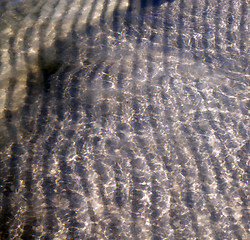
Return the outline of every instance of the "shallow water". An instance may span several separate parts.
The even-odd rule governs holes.
[[[22,1],[2,13],[0,69],[0,122],[1,166],[0,190],[1,196],[0,235],[2,239],[247,239],[248,231],[247,197],[249,140],[249,101],[248,6],[247,1],[203,1],[189,0],[136,2],[132,1],[50,1]]]

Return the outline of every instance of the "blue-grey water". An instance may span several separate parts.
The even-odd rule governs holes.
[[[249,186],[249,35],[249,4],[247,0],[174,0],[170,1],[158,0],[37,0],[7,1],[3,0],[0,4],[0,239],[111,239],[150,239],[154,240],[189,239],[249,239],[249,214],[248,210]]]

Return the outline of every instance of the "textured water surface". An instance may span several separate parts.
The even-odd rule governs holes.
[[[249,171],[249,43],[248,28],[249,24],[248,1],[216,0],[135,1],[129,0],[26,0],[4,2],[0,6],[0,137],[0,239],[157,239],[249,239],[248,189]]]

